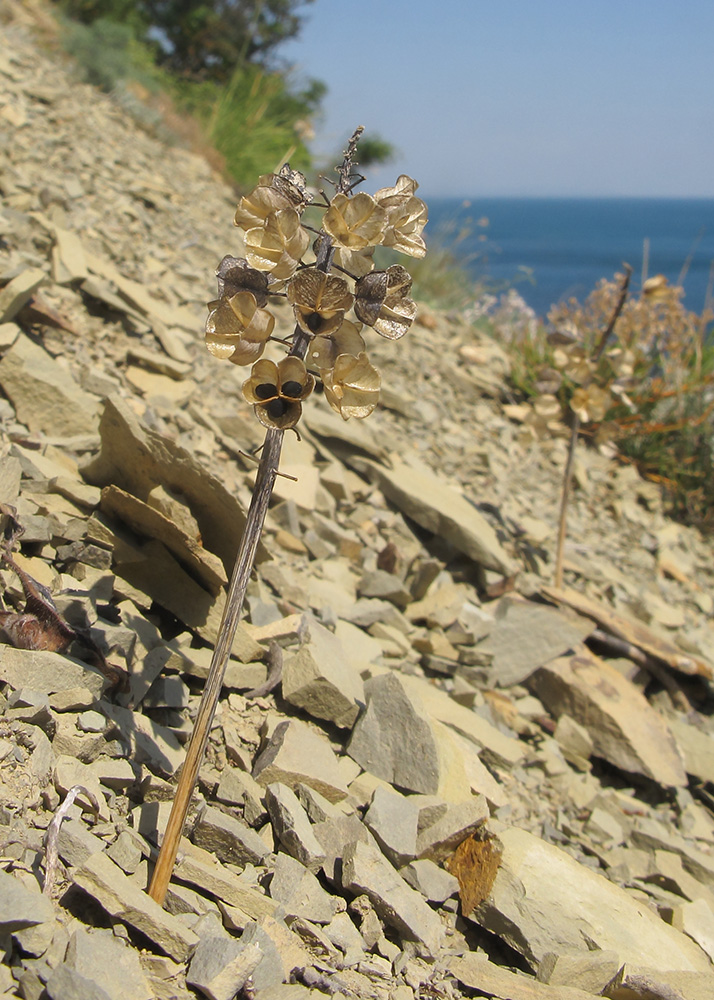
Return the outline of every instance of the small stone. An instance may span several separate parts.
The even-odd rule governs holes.
[[[569,986],[583,990],[594,995],[602,995],[606,987],[614,980],[622,965],[616,952],[597,951],[593,952],[568,954],[551,952],[546,954],[539,965],[536,978],[541,982],[559,986]]]
[[[417,839],[419,816],[419,808],[410,797],[402,795],[393,790],[377,787],[368,810],[364,817],[364,823],[375,837],[385,856],[399,869],[417,855]]]
[[[359,842],[347,846],[342,864],[342,881],[345,889],[356,894],[363,893],[367,895],[382,918],[408,939],[419,942],[431,956],[435,956],[442,944],[444,936],[444,928],[437,914],[432,911],[422,896],[408,885],[376,848]]]
[[[251,864],[261,864],[269,851],[265,844],[255,831],[235,818],[213,807],[208,806],[203,811],[194,827],[193,840],[195,844],[215,854],[221,861],[240,865]]]
[[[81,389],[68,369],[63,367],[44,350],[22,334],[0,360],[0,385],[13,404],[17,417],[32,430],[54,436],[68,437],[92,433],[97,425],[96,399]],[[0,292],[0,312],[2,311],[1,300],[7,288]]]
[[[685,787],[688,781],[673,737],[662,715],[652,707],[641,692],[608,663],[588,652],[551,661],[535,672],[530,681],[535,694],[554,715],[558,716],[564,711],[587,729],[593,744],[593,753],[626,771],[643,775],[667,787]]]
[[[311,786],[331,802],[339,801],[347,796],[347,788],[341,775],[337,760],[327,741],[304,723],[297,720],[287,720],[278,725],[254,764],[253,776],[263,787],[278,781],[293,789],[301,783]]]
[[[30,299],[36,290],[46,279],[45,272],[37,268],[27,268],[7,283],[0,291],[0,324],[4,324],[14,319],[23,307]]]
[[[313,873],[319,869],[325,860],[325,854],[314,833],[306,813],[292,789],[280,783],[272,783],[266,787],[266,804],[275,835],[289,853]]]
[[[442,903],[459,893],[459,882],[455,877],[428,859],[422,859],[413,861],[400,870],[400,874],[408,884],[421,893],[429,902]]]
[[[339,639],[313,619],[308,625],[306,638],[296,654],[286,659],[283,670],[282,691],[286,700],[308,712],[312,716],[330,721],[343,728],[351,728],[364,702],[364,687],[361,677],[352,667]]]
[[[290,855],[281,852],[277,855],[270,887],[270,897],[280,903],[287,917],[300,917],[318,924],[329,924],[335,915],[338,902],[324,890],[315,876],[299,861]]]
[[[0,935],[9,934],[33,926],[54,921],[54,909],[50,900],[39,892],[31,891],[18,879],[0,869]]]
[[[680,930],[698,944],[701,949],[714,961],[714,911],[709,903],[703,897],[688,902],[684,902],[675,907],[673,914],[673,926]]]
[[[147,1000],[151,995],[151,988],[142,970],[138,954],[109,930],[88,931],[80,927],[71,935],[65,957],[65,966],[99,986],[113,1000]]]
[[[210,1000],[232,1000],[241,989],[262,958],[261,952],[256,943],[241,947],[241,943],[224,933],[202,936],[188,969],[186,977],[187,984],[194,987]]]

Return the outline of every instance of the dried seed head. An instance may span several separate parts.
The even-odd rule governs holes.
[[[394,340],[401,338],[408,330],[416,314],[417,306],[409,296],[411,290],[412,280],[407,270],[400,265],[392,265],[385,271],[375,271],[357,281],[355,291],[355,313],[360,320],[372,327],[383,337]]]
[[[228,360],[239,365],[251,364],[261,357],[267,342],[274,328],[275,318],[269,311],[258,307],[254,293],[243,291],[230,297],[226,296],[208,303],[209,311],[205,329],[205,340],[207,348],[216,358]]]
[[[345,311],[352,306],[353,298],[348,285],[344,279],[313,269],[306,269],[294,276],[287,290],[287,297],[292,306],[297,323],[304,332],[314,336],[327,336],[337,331],[343,322]]]
[[[610,392],[594,384],[584,387],[580,387],[575,390],[570,401],[570,407],[580,420],[584,424],[603,420],[612,403]]]
[[[330,405],[346,420],[352,417],[363,418],[371,414],[378,404],[381,382],[379,372],[370,363],[366,353],[362,352],[357,356],[342,354],[338,356],[332,369],[321,372],[326,397]]]
[[[365,343],[360,333],[361,325],[345,320],[336,332],[328,336],[321,336],[314,339],[308,349],[308,358],[312,366],[324,371],[333,369],[340,354],[348,354],[356,357],[365,350]]]
[[[288,164],[284,164],[279,174],[268,174],[260,176],[258,184],[249,194],[241,198],[235,213],[234,224],[246,231],[264,224],[269,216],[284,209],[293,209],[300,214],[312,199],[306,190],[306,179],[300,172],[291,170]]]
[[[426,253],[426,245],[421,234],[428,220],[428,210],[426,204],[414,194],[419,184],[407,175],[400,175],[394,187],[380,189],[374,196],[375,200],[387,213],[387,222],[382,241],[383,245],[391,247],[403,253],[422,259]]]
[[[301,226],[298,214],[293,208],[284,208],[266,217],[264,226],[250,229],[245,234],[247,262],[259,271],[268,271],[277,279],[288,278],[293,274],[299,261],[309,245],[309,233]]]
[[[253,405],[257,417],[264,426],[285,430],[296,425],[302,413],[301,401],[308,397],[314,387],[314,377],[308,373],[302,360],[294,356],[287,356],[277,363],[263,358],[254,365],[249,378],[244,383],[242,389],[244,398]]]
[[[241,291],[249,291],[255,296],[258,306],[262,307],[266,305],[268,297],[268,288],[269,280],[268,275],[251,267],[245,259],[227,255],[222,260],[216,270],[219,297],[230,297]]]
[[[381,243],[384,230],[387,220],[387,213],[370,195],[361,192],[353,196],[340,193],[334,197],[323,219],[323,227],[339,246],[352,250],[359,250]]]

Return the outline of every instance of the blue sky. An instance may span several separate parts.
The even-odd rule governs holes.
[[[280,55],[293,66],[296,77],[313,76],[326,82],[329,89],[313,149],[334,156],[357,123],[393,142],[399,154],[388,167],[369,170],[369,189],[392,183],[402,171],[418,179],[424,196],[584,196],[593,195],[714,197],[714,0],[384,0],[317,0],[305,7],[305,23],[299,39],[283,46]]]

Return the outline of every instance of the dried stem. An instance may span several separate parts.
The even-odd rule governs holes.
[[[561,589],[563,585],[563,574],[564,548],[567,525],[567,513],[573,469],[575,451],[581,422],[577,414],[573,414],[570,432],[568,454],[564,471],[561,494],[554,580],[557,588]],[[625,272],[617,302],[610,320],[602,334],[591,360],[596,364],[600,359],[605,349],[607,342],[612,334],[617,320],[624,306],[627,297],[632,270],[630,264],[624,264]],[[583,383],[584,388],[592,381],[592,376]]]
[[[179,847],[194,790],[221,692],[225,671],[242,611],[245,595],[278,470],[284,431],[269,427],[266,435],[247,519],[230,584],[218,637],[186,757],[179,779],[170,815],[148,892],[155,901],[163,905]],[[337,171],[340,178],[336,191],[346,191],[354,180],[351,171],[358,140],[363,130],[360,125],[351,138],[342,163]],[[323,232],[320,236],[315,268],[326,272],[330,270],[333,254],[332,239]],[[290,355],[304,359],[311,337],[296,326]]]
[[[93,807],[95,813],[99,812],[99,805],[94,794],[82,785],[74,785],[69,790],[62,805],[58,808],[47,830],[45,837],[45,874],[42,892],[47,896],[51,896],[56,879],[58,862],[58,843],[61,825],[79,794],[85,794]]]

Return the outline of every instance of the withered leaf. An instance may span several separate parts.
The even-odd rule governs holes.
[[[494,837],[479,839],[477,834],[473,834],[460,844],[445,866],[449,872],[456,877],[459,883],[462,914],[467,917],[482,902],[488,897],[496,876],[502,855],[502,849],[498,840]]]

